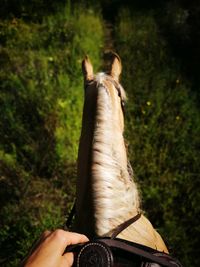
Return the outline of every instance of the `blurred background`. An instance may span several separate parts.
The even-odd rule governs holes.
[[[58,0],[54,1],[40,0],[1,0],[0,19],[0,266],[17,266],[28,250],[35,239],[46,229],[62,227],[74,200],[78,143],[80,133],[83,102],[83,83],[81,71],[81,61],[85,54],[89,55],[94,65],[95,71],[101,70],[103,53],[107,49],[113,49],[121,56],[123,66],[122,83],[128,95],[128,101],[126,107],[126,128],[125,135],[129,148],[129,155],[142,196],[142,205],[147,215],[166,241],[171,253],[179,259],[185,267],[193,267],[200,266],[199,231],[200,198],[199,183],[200,125],[199,106],[200,90],[200,1],[172,0],[167,1],[161,0],[116,0],[82,1]]]

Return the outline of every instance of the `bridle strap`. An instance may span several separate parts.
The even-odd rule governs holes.
[[[135,222],[141,217],[141,213],[138,213],[137,215],[129,219],[121,224],[115,228],[113,234],[112,232],[111,239],[112,239],[116,238],[118,235],[119,234],[128,227]]]
[[[120,233],[128,227],[139,219],[140,219],[141,215],[141,213],[138,213],[137,215],[129,219],[121,224],[115,228],[113,233],[109,239],[105,238],[106,239],[101,239],[101,243],[102,242],[111,247],[113,247],[121,249],[141,256],[145,258],[150,260],[150,261],[158,263],[166,267],[175,267],[174,263],[168,261],[150,253],[142,249],[135,247],[123,242],[124,243],[117,241],[119,240],[115,239],[119,233]],[[67,228],[69,228],[72,222],[75,212],[75,205],[76,203],[75,202],[71,210],[66,223]]]
[[[70,227],[72,223],[75,213],[76,203],[76,201],[75,201],[71,210],[65,224],[65,228],[70,229]]]
[[[174,263],[166,260],[153,254],[138,247],[132,246],[124,242],[120,242],[119,240],[114,239],[110,239],[104,238],[106,239],[100,239],[99,241],[105,244],[109,247],[118,248],[125,251],[138,255],[153,262],[161,264],[162,266],[169,267],[175,267],[178,265]]]
[[[112,239],[116,238],[119,234],[120,233],[128,227],[135,222],[141,217],[141,213],[138,213],[137,215],[131,218],[119,225],[115,228],[113,234],[112,232],[111,239]],[[71,210],[67,219],[67,220],[65,224],[65,228],[66,226],[68,230],[69,229],[72,223],[73,218],[75,214],[76,202],[77,201],[75,201]]]

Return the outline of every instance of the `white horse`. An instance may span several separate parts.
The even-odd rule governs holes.
[[[140,207],[140,199],[136,184],[134,180],[133,173],[127,158],[127,153],[123,135],[124,129],[124,121],[123,106],[126,98],[124,90],[119,82],[119,78],[122,68],[121,61],[118,55],[112,52],[110,68],[107,73],[99,73],[94,76],[92,64],[87,56],[83,61],[82,67],[84,78],[85,98],[82,122],[82,130],[80,139],[78,159],[78,176],[77,181],[75,230],[85,234],[90,237],[99,236],[111,236],[114,230],[121,224],[141,212]],[[161,237],[146,217],[142,214],[141,217],[118,235],[119,238],[142,244],[161,251],[168,252],[168,251]]]

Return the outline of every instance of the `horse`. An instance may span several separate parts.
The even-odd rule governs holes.
[[[141,213],[139,219],[129,226],[118,235],[119,238],[140,244],[168,253],[168,250],[161,236],[153,227],[150,221],[145,217],[141,208],[139,192],[130,163],[127,156],[127,149],[123,134],[124,132],[124,103],[126,100],[126,93],[119,81],[120,76],[122,69],[121,58],[115,53],[111,53],[110,58],[110,65],[107,71],[94,74],[92,63],[87,55],[82,62],[82,70],[84,78],[84,103],[82,119],[82,127],[79,145],[77,169],[76,198],[75,226],[74,230],[84,234],[91,238],[95,236],[106,237],[111,236],[117,227],[134,216]]]

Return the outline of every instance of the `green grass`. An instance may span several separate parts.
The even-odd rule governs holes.
[[[156,228],[160,231],[167,243],[171,252],[181,260],[184,266],[198,266],[197,247],[198,240],[197,236],[200,229],[197,217],[199,212],[198,203],[200,195],[198,191],[199,167],[199,152],[198,148],[200,127],[199,111],[196,105],[195,92],[191,91],[192,83],[184,77],[181,71],[181,67],[170,53],[169,45],[160,32],[160,28],[154,17],[155,13],[149,11],[145,13],[136,12],[131,14],[126,10],[120,13],[119,23],[116,27],[116,39],[117,47],[123,63],[123,77],[122,82],[129,98],[126,110],[126,135],[129,145],[130,158],[139,184],[143,200],[143,207]]]
[[[81,61],[88,52],[93,59],[96,69],[101,64],[100,53],[103,43],[103,35],[101,17],[91,9],[86,10],[83,6],[77,7],[72,11],[68,3],[63,11],[50,16],[46,16],[38,22],[25,21],[21,18],[14,18],[0,21],[0,60],[2,67],[0,71],[0,186],[1,201],[0,214],[1,219],[0,242],[1,249],[0,256],[0,266],[16,266],[18,261],[24,256],[35,239],[46,229],[51,229],[63,226],[67,214],[72,204],[75,191],[76,162],[81,123],[81,117],[83,101],[83,82],[81,70]]]

